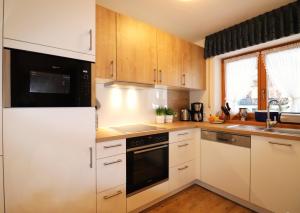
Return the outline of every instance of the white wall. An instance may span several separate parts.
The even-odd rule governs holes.
[[[106,87],[102,84],[96,84],[96,99],[100,102],[101,106],[98,112],[98,127],[104,127],[120,125],[125,125],[133,123],[141,123],[145,122],[148,123],[155,122],[155,113],[154,108],[159,105],[166,106],[167,104],[167,90],[163,89],[147,88],[128,88]]]

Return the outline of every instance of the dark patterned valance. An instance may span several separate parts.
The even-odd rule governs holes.
[[[300,1],[296,1],[287,5],[251,19],[226,29],[208,36],[206,37],[205,42],[205,58],[207,58],[243,48],[262,43],[272,40],[299,33],[300,31]]]

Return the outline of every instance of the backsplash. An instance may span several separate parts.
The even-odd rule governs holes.
[[[98,127],[104,127],[120,125],[125,125],[134,123],[151,122],[155,122],[155,115],[154,108],[159,105],[166,106],[168,98],[167,97],[167,90],[163,89],[147,88],[126,88],[110,87],[106,87],[102,84],[96,84],[96,97],[101,106],[98,112]]]

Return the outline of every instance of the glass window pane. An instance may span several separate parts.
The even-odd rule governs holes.
[[[281,101],[282,105],[282,111],[289,112],[300,112],[300,57],[300,48],[294,48],[292,49],[284,50],[279,52],[275,52],[267,54],[265,58],[266,63],[267,79],[268,100],[276,99]],[[273,106],[270,108],[278,110],[277,106]]]
[[[226,100],[229,104],[234,112],[238,112],[240,108],[248,108],[248,112],[257,110],[258,106],[258,79],[257,56],[253,57],[245,58],[242,59],[226,63],[225,66],[226,71],[225,74],[226,96]]]

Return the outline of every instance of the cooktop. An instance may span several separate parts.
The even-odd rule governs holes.
[[[135,124],[131,125],[126,125],[122,126],[112,127],[111,128],[121,132],[124,133],[131,133],[140,132],[156,130],[162,130],[166,128],[164,128],[143,124]]]

